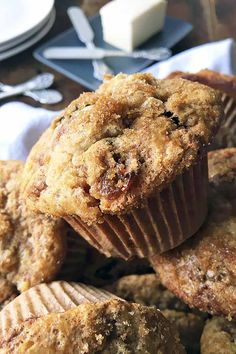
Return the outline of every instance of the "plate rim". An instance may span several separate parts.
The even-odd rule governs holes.
[[[43,21],[42,21],[35,27],[31,30],[26,33],[15,38],[5,45],[3,46],[0,45],[0,54],[13,48],[19,45],[24,42],[37,33],[48,23],[50,18],[52,14],[53,8],[52,9],[50,12]]]
[[[49,4],[48,7],[46,15],[45,14],[43,18],[41,17],[34,25],[29,28],[25,29],[16,35],[10,38],[3,40],[5,41],[0,41],[0,47],[3,46],[7,45],[7,43],[12,41],[13,40],[17,40],[17,38],[18,38],[25,35],[36,27],[39,26],[40,26],[41,23],[44,22],[45,18],[46,18],[49,16],[53,9],[55,4],[55,0],[43,0],[45,1],[45,4]],[[34,2],[33,2],[34,4],[36,3]],[[48,2],[50,1],[50,3]]]
[[[49,32],[53,25],[55,21],[56,17],[56,12],[55,8],[53,8],[49,17],[48,21],[45,26],[44,26],[35,34],[31,37],[17,45],[3,52],[0,52],[0,62],[13,56],[20,53],[35,44],[40,40]]]

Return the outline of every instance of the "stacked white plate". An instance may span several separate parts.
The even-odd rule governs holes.
[[[23,51],[37,42],[46,35],[51,28],[55,20],[54,0],[41,0],[37,1],[29,0],[0,0],[0,61],[6,59]]]

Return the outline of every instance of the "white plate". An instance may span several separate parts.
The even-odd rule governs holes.
[[[55,20],[56,15],[55,10],[56,9],[53,9],[49,18],[48,22],[35,34],[25,41],[14,47],[0,53],[0,61],[1,61],[8,58],[13,56],[23,51],[31,46],[40,40],[48,33],[52,26]]]
[[[0,46],[5,46],[11,41],[21,37],[31,31],[36,27],[40,25],[51,12],[54,4],[54,0],[41,0],[37,1],[29,0],[0,0]]]
[[[14,47],[21,44],[22,43],[34,35],[42,29],[47,23],[48,22],[51,15],[51,11],[50,13],[40,24],[36,26],[31,30],[22,35],[18,36],[15,38],[7,42],[3,45],[0,45],[0,53],[1,53]]]

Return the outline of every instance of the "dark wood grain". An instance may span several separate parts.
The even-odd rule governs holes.
[[[86,89],[78,84],[42,64],[38,62],[32,57],[32,53],[35,48],[52,37],[70,27],[70,22],[66,13],[66,9],[72,5],[81,5],[88,15],[94,15],[98,10],[107,0],[56,0],[56,10],[57,14],[55,24],[47,36],[34,46],[22,53],[0,63],[0,81],[9,84],[15,84],[25,80],[40,72],[52,72],[55,76],[55,83],[54,87],[61,91],[64,96],[64,101],[60,104],[48,107],[44,107],[57,110],[64,107]],[[177,45],[173,49],[175,53],[188,48],[207,42],[228,37],[232,37],[236,39],[236,0],[168,0],[168,15],[177,17],[192,23],[194,27],[193,31]],[[23,101],[35,106],[39,105],[29,98],[20,97],[17,99]]]

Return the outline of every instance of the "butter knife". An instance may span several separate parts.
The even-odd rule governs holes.
[[[67,13],[77,34],[79,39],[85,44],[88,49],[92,49],[96,48],[94,42],[94,33],[87,18],[83,12],[79,7],[78,7],[73,6],[68,8]],[[111,69],[106,65],[104,61],[100,59],[92,60],[92,63],[94,72],[94,76],[97,80],[102,81],[105,74],[111,74],[113,73]]]
[[[131,52],[126,52],[118,50],[110,50],[97,47],[92,49],[81,47],[51,47],[44,50],[43,54],[45,58],[50,59],[102,59],[105,57],[125,57],[140,58],[152,60],[157,61],[166,59],[171,56],[171,52],[168,48],[162,47],[145,50],[138,50]]]

